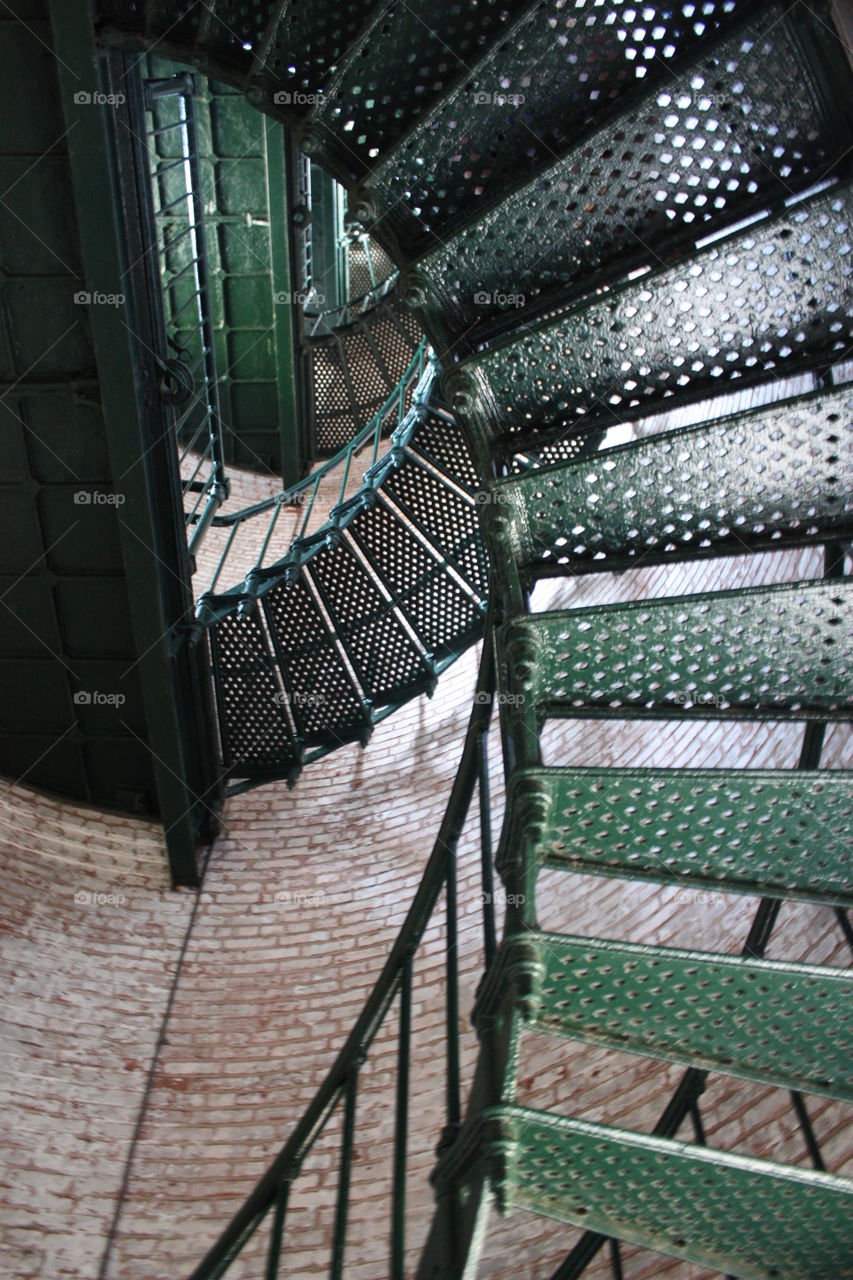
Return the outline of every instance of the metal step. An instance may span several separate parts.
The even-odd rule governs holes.
[[[535,172],[561,154],[606,111],[670,79],[675,69],[753,7],[745,2],[703,4],[700,18],[695,4],[683,2],[656,7],[651,20],[617,0],[581,6],[561,0],[547,0],[528,9],[476,63],[468,59],[469,74],[439,102],[421,114],[391,148],[385,147],[361,185],[361,202],[372,206],[410,256],[443,241],[452,229],[480,213],[518,183],[520,173]]]
[[[791,206],[785,212],[709,246],[674,267],[664,267],[592,300],[464,362],[449,375],[447,388],[456,410],[476,414],[482,428],[495,441],[534,431],[582,433],[585,419],[607,411],[612,422],[628,420],[751,381],[827,366],[843,358],[853,339],[853,266],[850,251],[853,186],[842,184]]]
[[[531,931],[505,937],[479,996],[474,1019],[479,1028],[520,1008],[527,1029],[792,1089],[848,1101],[853,1100],[853,973],[840,969],[564,935],[560,933]]]
[[[735,555],[850,536],[853,531],[853,384],[695,426],[665,432],[573,462],[542,467],[495,483],[486,510],[500,521],[521,569],[537,574],[598,572],[713,555]]]
[[[533,177],[525,165],[526,182],[413,264],[422,286],[416,293],[426,323],[452,335],[465,329],[469,343],[491,329],[515,327],[530,309],[540,309],[547,299],[591,291],[594,283],[625,278],[630,270],[669,261],[678,249],[692,251],[697,240],[758,210],[782,201],[830,173],[853,141],[850,117],[851,71],[839,42],[829,31],[829,6],[815,16],[782,0],[703,53],[674,84],[667,83],[584,138],[565,157]],[[803,55],[806,48],[815,52],[810,65]]]
[[[788,584],[516,617],[499,630],[499,651],[508,673],[508,688],[523,711],[532,705],[539,715],[584,716],[740,717],[845,720],[853,719],[853,581]]]
[[[489,0],[479,6],[461,5],[455,0],[411,0],[402,6],[388,3],[376,7],[372,20],[347,51],[311,115],[311,136],[307,143],[312,155],[322,156],[352,179],[359,179],[406,128],[410,121],[440,98],[482,48],[498,36],[514,11],[523,7],[527,0]]]
[[[525,868],[544,866],[576,872],[678,885],[688,890],[705,889],[853,907],[853,772],[830,770],[583,768],[529,768],[512,773],[508,790],[507,816],[496,861],[503,879],[523,875]]]
[[[358,687],[327,620],[321,611],[309,569],[305,567],[295,581],[280,581],[262,597],[263,609],[284,683],[285,697],[299,736],[307,747],[325,745],[369,733],[371,726],[371,710],[364,691]]]
[[[209,630],[214,683],[225,769],[244,775],[281,774],[300,765],[301,749],[286,711],[287,693],[275,664],[259,611],[255,608],[228,614]]]
[[[525,1209],[726,1273],[755,1280],[848,1280],[853,1276],[853,1234],[850,1227],[853,1181],[837,1176],[508,1105],[487,1108],[478,1137],[503,1207]]]
[[[315,445],[317,457],[331,456],[346,445],[364,424],[381,408],[404,374],[420,341],[420,332],[415,316],[390,295],[357,322],[327,337],[306,343],[310,353],[314,399]]]
[[[432,687],[435,675],[430,665],[424,663],[421,653],[396,615],[392,601],[385,598],[343,535],[334,545],[323,547],[310,561],[310,573],[361,686],[373,707],[387,705]]]
[[[248,90],[250,100],[257,105],[271,108],[278,117],[293,125],[303,123],[315,108],[340,61],[357,38],[376,6],[376,0],[314,0],[309,4],[295,4],[280,0],[274,0],[268,7],[270,17],[263,38],[257,45]]]
[[[380,573],[395,602],[403,611],[427,652],[437,661],[459,654],[482,635],[484,613],[477,603],[447,571],[441,559],[429,551],[379,496],[374,504],[356,515],[347,530],[374,570]]]
[[[477,504],[474,499],[458,491],[421,464],[416,454],[412,452],[406,455],[407,464],[390,470],[385,477],[382,487],[383,494],[388,496],[412,524],[433,546],[437,555],[447,561],[470,587],[480,601],[485,601],[488,589],[488,566],[479,523]]]

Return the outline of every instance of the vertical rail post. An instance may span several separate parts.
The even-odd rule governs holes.
[[[406,1175],[409,1092],[409,1062],[411,1026],[412,977],[413,957],[410,951],[405,958],[401,972],[398,1041],[397,1087],[392,1204],[391,1280],[404,1280]]]
[[[332,1261],[330,1273],[331,1280],[341,1280],[343,1272],[343,1265],[348,1216],[356,1101],[358,1084],[359,1063],[355,1063],[350,1069],[346,1082],[345,1108],[341,1150],[341,1164],[334,1227]]]
[[[279,1265],[287,1205],[290,1187],[290,1179],[285,1179],[281,1185],[275,1206],[270,1238],[265,1280],[278,1280]]]

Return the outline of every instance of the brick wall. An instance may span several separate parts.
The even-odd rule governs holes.
[[[171,890],[162,833],[149,823],[67,805],[18,785],[3,785],[0,797],[0,871],[3,887],[0,965],[5,980],[0,1035],[0,1096],[4,1121],[0,1202],[0,1273],[19,1278],[95,1277],[100,1265],[166,1004],[193,907],[193,893]]]
[[[134,1152],[106,1272],[112,1280],[163,1280],[187,1274],[246,1195],[309,1103],[376,978],[407,910],[434,838],[457,764],[475,676],[476,655],[470,654],[444,675],[434,700],[418,699],[377,728],[366,751],[352,745],[306,770],[293,792],[279,783],[231,800],[207,868]],[[13,976],[4,1021],[9,1145],[2,1206],[9,1276],[94,1277],[103,1251],[195,896],[169,890],[161,839],[148,825],[69,809],[19,786],[6,797],[3,853],[8,886],[4,957]],[[755,901],[550,874],[539,895],[542,925],[577,932],[737,951]],[[698,722],[566,722],[547,736],[548,759],[565,763],[794,765],[802,732],[796,725],[720,725]],[[520,1101],[610,1122],[651,1126],[679,1075],[677,1068],[533,1036],[523,1046]],[[387,1274],[396,1015],[393,1010],[365,1065],[359,1103],[346,1276],[376,1280]],[[443,917],[440,905],[416,960],[408,1217],[410,1273],[429,1223],[433,1199],[427,1181],[443,1119]],[[541,593],[543,607],[813,576],[820,571],[816,552],[708,563],[691,579],[677,569],[634,571],[618,579],[551,585]],[[712,1144],[808,1163],[785,1093],[717,1077],[709,1091],[705,1122]],[[339,1123],[335,1119],[308,1162],[291,1199],[287,1276],[324,1275],[335,1196]],[[481,1269],[484,1278],[530,1280],[551,1273],[577,1234],[557,1224],[519,1214],[492,1225]],[[460,1020],[465,1080],[470,1079],[478,1048],[468,1020],[482,966],[477,850],[472,825],[460,847]],[[785,906],[770,954],[846,964],[840,933],[826,908]],[[825,1100],[807,1099],[830,1169],[853,1173],[846,1109]],[[625,1250],[625,1275],[701,1280],[708,1272]],[[834,729],[823,757],[829,768],[853,765],[850,732]],[[262,1275],[263,1238],[256,1240],[233,1275]],[[496,833],[503,801],[496,750],[492,770]],[[124,903],[75,902],[76,893],[124,895]],[[607,1276],[606,1258],[589,1275]]]

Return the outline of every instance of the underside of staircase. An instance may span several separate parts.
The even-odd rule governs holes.
[[[853,91],[847,6],[816,0],[754,4],[737,0],[639,5],[614,0],[459,3],[99,1],[94,24],[104,50],[156,51],[239,88],[254,106],[288,125],[305,153],[348,188],[350,209],[402,272],[397,290],[345,334],[324,338],[313,356],[332,450],[382,403],[392,345],[426,334],[433,356],[389,449],[319,532],[203,603],[226,767],[249,783],[292,774],[314,753],[367,736],[381,710],[433,687],[438,669],[482,635],[497,681],[477,695],[498,705],[508,800],[495,863],[508,900],[504,936],[488,959],[474,1014],[481,1054],[465,1112],[452,1099],[434,1176],[437,1210],[416,1274],[423,1280],[475,1275],[491,1207],[548,1216],[584,1232],[552,1280],[580,1276],[607,1245],[615,1278],[624,1275],[620,1241],[727,1276],[820,1280],[853,1278],[852,1181],[826,1168],[809,1125],[805,1094],[853,1102],[850,969],[764,956],[783,901],[830,905],[851,946],[853,774],[820,766],[826,730],[853,719],[853,595],[847,575],[853,522],[853,168]],[[535,901],[541,871],[692,887],[760,900],[740,953],[636,944],[614,935],[591,937],[540,928]],[[683,1066],[682,1085],[651,1133],[525,1107],[517,1100],[520,1045],[536,1033]],[[790,768],[634,768],[560,762],[545,748],[555,722],[798,724],[802,750]],[[411,999],[411,950],[429,915],[417,907],[374,1000],[310,1115],[195,1276],[221,1275],[265,1214],[273,1219],[268,1275],[286,1274],[286,1195],[320,1118],[340,1102],[351,1150],[359,1060],[393,998]],[[710,1072],[787,1090],[812,1157],[808,1167],[707,1145],[698,1106]],[[823,574],[703,591],[707,563],[822,547]],[[631,573],[677,565],[696,589],[636,599]],[[477,705],[451,806],[473,790]],[[347,1186],[343,1186],[329,1275],[343,1276]],[[595,575],[615,584],[612,600],[585,606],[581,586]],[[395,1227],[389,1275],[403,1277],[403,1247]],[[452,809],[441,839],[451,848],[463,821]],[[439,893],[431,860],[423,900]]]

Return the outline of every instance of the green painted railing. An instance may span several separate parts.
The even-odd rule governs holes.
[[[377,461],[381,440],[388,431],[389,420],[396,414],[396,428],[401,426],[407,414],[407,401],[415,399],[422,388],[425,371],[432,382],[435,360],[428,353],[427,341],[422,339],[399,382],[382,405],[360,431],[336,454],[299,482],[260,502],[231,513],[217,515],[212,521],[213,527],[229,527],[230,532],[205,593],[212,594],[224,568],[232,554],[237,536],[248,523],[268,514],[268,524],[260,551],[248,571],[257,572],[263,565],[277,523],[283,509],[289,507],[301,507],[305,510],[295,542],[307,535],[322,481],[335,471],[340,471],[341,477],[337,506],[343,501],[353,461],[361,452],[370,447],[370,466]],[[334,524],[334,506],[329,519]]]
[[[265,1279],[276,1280],[285,1249],[289,1193],[306,1159],[338,1109],[344,1108],[337,1195],[328,1274],[334,1280],[342,1276],[348,1225],[349,1195],[360,1071],[375,1038],[392,1008],[399,1002],[396,1093],[386,1104],[394,1110],[394,1150],[392,1187],[389,1208],[389,1275],[392,1280],[403,1280],[405,1252],[405,1204],[409,1119],[409,1076],[414,958],[443,890],[445,894],[445,1120],[441,1149],[451,1146],[460,1128],[462,1115],[460,1082],[456,852],[475,790],[479,786],[484,946],[487,957],[494,956],[496,948],[492,895],[492,856],[489,818],[487,744],[495,686],[493,645],[485,644],[461,759],[437,838],[412,904],[382,971],[328,1075],[277,1157],[192,1275],[190,1280],[214,1280],[224,1274],[259,1228],[271,1216]],[[486,634],[491,634],[491,612],[486,621]]]

